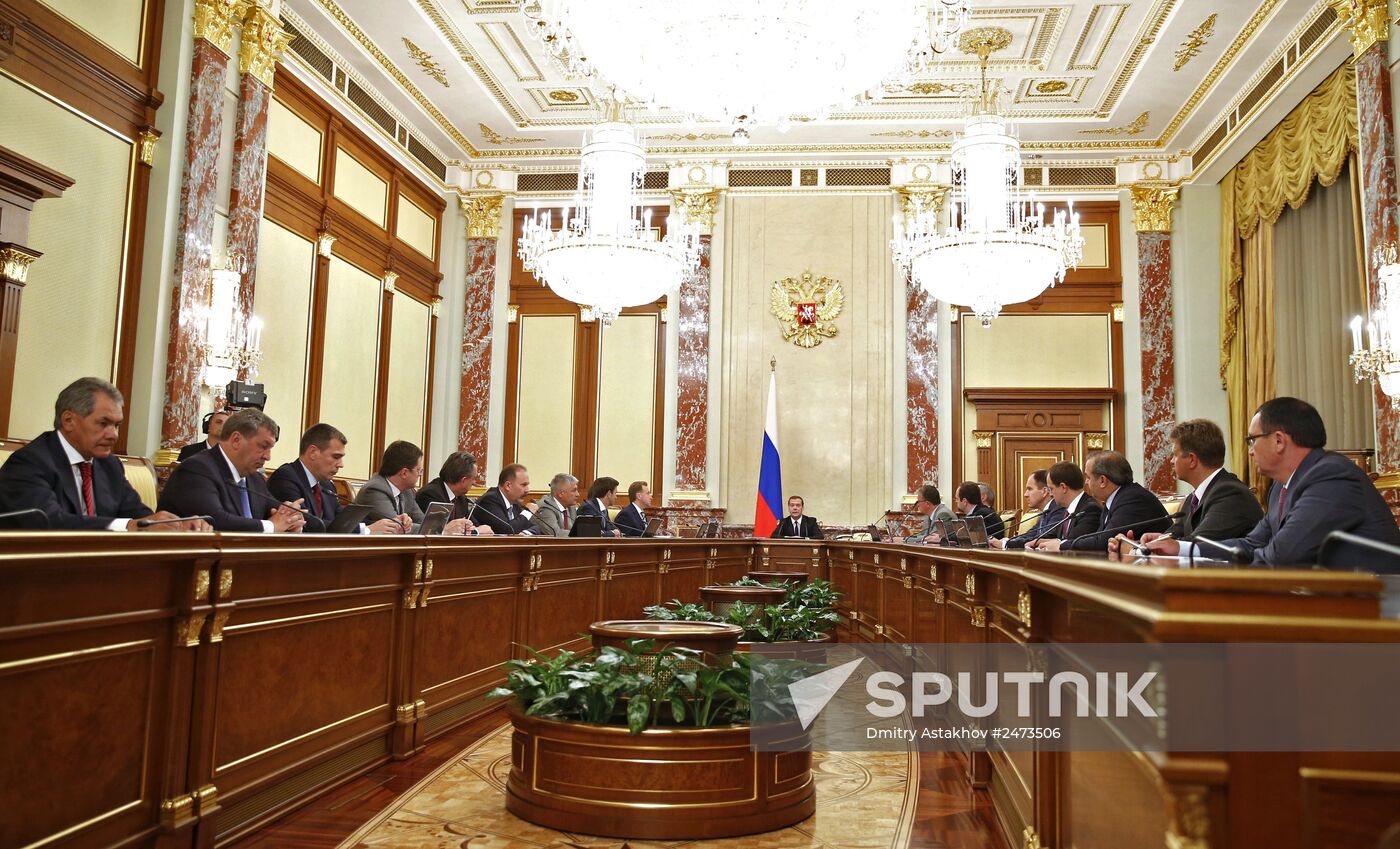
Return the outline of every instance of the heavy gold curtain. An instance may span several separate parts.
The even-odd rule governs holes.
[[[1354,66],[1349,60],[1321,84],[1222,180],[1221,379],[1228,396],[1231,442],[1237,470],[1246,470],[1247,449],[1243,438],[1254,409],[1275,392],[1274,365],[1275,342],[1273,298],[1274,278],[1273,226],[1286,207],[1297,209],[1307,201],[1315,181],[1326,187],[1334,184],[1357,149],[1358,137]]]

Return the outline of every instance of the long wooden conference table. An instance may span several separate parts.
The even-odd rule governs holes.
[[[845,592],[840,641],[926,643],[1400,641],[1400,621],[1379,618],[1380,581],[1370,575],[1302,570],[1157,568],[1092,558],[850,542],[661,539],[602,541],[387,537],[0,533],[0,847],[210,847],[228,843],[337,785],[388,760],[414,757],[432,737],[500,705],[485,698],[523,644],[542,650],[586,647],[582,634],[595,619],[637,618],[644,606],[675,598],[697,600],[700,585],[740,578],[750,569],[800,569],[829,579]],[[1400,813],[1400,756],[1395,753],[1007,753],[994,747],[965,757],[970,782],[989,791],[1013,847],[1367,847]]]

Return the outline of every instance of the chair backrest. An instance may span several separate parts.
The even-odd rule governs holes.
[[[3,465],[8,459],[11,454],[28,444],[28,440],[8,438],[0,438],[0,465]]]
[[[1363,537],[1341,531],[1332,531],[1324,540],[1318,555],[1318,566],[1329,569],[1371,572],[1382,574],[1400,574],[1400,548]]]
[[[349,505],[353,500],[357,491],[352,485],[352,481],[343,478],[335,477],[333,480],[339,504],[342,508]]]
[[[154,510],[158,501],[157,474],[154,465],[148,458],[136,456],[117,455],[122,463],[126,478],[139,495],[143,504]]]

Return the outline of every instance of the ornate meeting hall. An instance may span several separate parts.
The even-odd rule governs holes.
[[[0,849],[623,849],[1400,849],[1400,227],[1396,111],[1400,18],[1384,0],[0,0]]]

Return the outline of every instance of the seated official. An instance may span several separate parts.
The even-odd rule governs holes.
[[[801,496],[793,495],[788,498],[787,504],[789,512],[778,524],[772,533],[770,538],[792,538],[823,539],[824,535],[817,520],[813,517],[804,515],[805,502]]]
[[[471,506],[471,500],[466,493],[477,483],[477,465],[475,457],[470,453],[460,451],[451,453],[441,466],[439,476],[417,492],[416,498],[419,508],[426,512],[428,505],[435,502],[453,504],[452,520],[466,519]],[[478,525],[468,522],[466,532],[490,535],[495,532],[488,525]]]
[[[226,408],[209,413],[205,418],[203,429],[206,435],[206,439],[184,446],[179,452],[178,461],[183,462],[198,453],[214,447],[219,444],[222,426],[232,412]]]
[[[995,493],[993,488],[988,484],[979,482],[978,486],[981,497],[981,503],[996,512]]]
[[[365,505],[371,508],[366,519],[375,523],[386,518],[398,522],[403,533],[418,533],[423,516],[415,497],[415,488],[421,478],[423,453],[419,447],[407,441],[398,440],[389,444],[382,455],[379,471],[362,486],[355,499],[356,504]],[[450,531],[445,528],[443,533],[460,533],[459,526]]]
[[[536,533],[543,536],[568,537],[577,519],[579,495],[579,484],[577,478],[567,473],[558,473],[550,480],[550,492],[541,499],[532,519],[532,524]]]
[[[1047,471],[1047,478],[1054,503],[1065,511],[1060,524],[1037,539],[1033,538],[1025,543],[1026,549],[1038,549],[1052,540],[1066,541],[1097,532],[1101,526],[1102,506],[1084,491],[1086,483],[1083,471],[1074,462],[1062,461],[1051,466]]]
[[[1259,472],[1274,480],[1267,497],[1264,517],[1246,535],[1217,541],[1227,548],[1206,544],[1200,532],[1187,555],[1284,566],[1315,564],[1323,540],[1336,529],[1390,545],[1400,545],[1400,530],[1382,496],[1363,471],[1343,455],[1325,451],[1326,429],[1318,411],[1305,401],[1282,396],[1263,403],[1252,418],[1246,440]],[[1175,539],[1146,535],[1143,542],[1155,553],[1180,554],[1184,546]]]
[[[1034,525],[1020,534],[1004,541],[998,540],[990,541],[994,547],[1009,549],[1023,549],[1029,542],[1051,537],[1070,514],[1054,500],[1047,469],[1037,469],[1027,477],[1024,494],[1025,500],[1030,509],[1040,511]]]
[[[1173,446],[1172,461],[1177,478],[1193,487],[1193,491],[1178,510],[1167,533],[1177,540],[1190,540],[1199,535],[1210,541],[1241,537],[1249,533],[1263,516],[1262,508],[1252,490],[1238,478],[1223,467],[1225,452],[1224,435],[1216,424],[1204,419],[1194,419],[1177,424],[1169,434]],[[1119,540],[1110,540],[1109,553],[1119,552]],[[1129,540],[1141,538],[1145,534],[1129,531],[1124,534]]]
[[[160,507],[178,515],[210,515],[215,530],[249,532],[301,532],[305,521],[301,500],[283,502],[273,497],[259,471],[269,459],[280,433],[277,423],[260,410],[248,407],[231,415],[224,424],[220,445],[197,454],[179,465],[168,480],[160,496]]]
[[[527,468],[520,464],[509,464],[501,470],[496,487],[486,492],[469,511],[468,518],[477,524],[490,526],[496,535],[534,534],[532,513],[524,508],[522,501],[528,492],[530,481]]]
[[[629,487],[628,494],[629,504],[618,512],[614,521],[623,536],[636,537],[646,536],[647,517],[643,511],[652,507],[652,495],[648,484],[643,481],[635,481]]]
[[[608,508],[614,505],[616,500],[616,492],[619,482],[615,478],[601,477],[594,480],[589,488],[586,501],[579,508],[577,516],[596,516],[601,518],[602,536],[621,537],[621,532],[609,517]]]
[[[1036,549],[1046,551],[1066,550],[1107,552],[1109,542],[1116,534],[1131,530],[1137,533],[1163,532],[1171,523],[1171,519],[1158,498],[1133,480],[1132,467],[1120,452],[1102,451],[1089,455],[1085,463],[1086,491],[1104,505],[1097,531],[1062,540],[1042,540],[1034,544]]]
[[[0,469],[0,512],[39,510],[45,515],[30,514],[0,521],[0,527],[81,530],[143,530],[137,520],[175,518],[175,513],[153,513],[127,480],[122,463],[112,452],[124,419],[122,394],[111,383],[94,377],[84,377],[71,384],[60,393],[55,404],[54,428],[13,453]],[[208,530],[203,521],[154,525],[151,530]]]
[[[969,481],[960,485],[957,491],[957,507],[964,517],[979,516],[983,518],[989,539],[999,539],[1005,535],[1005,524],[993,507],[982,502],[984,498],[989,497],[982,489],[985,485]]]
[[[950,508],[941,502],[941,496],[935,485],[927,484],[919,488],[914,507],[915,511],[925,517],[923,525],[919,532],[904,539],[903,542],[913,544],[922,544],[926,542],[937,542],[940,527],[938,522],[943,519],[955,519],[956,515]]]
[[[347,440],[344,434],[329,424],[318,423],[307,430],[301,437],[299,459],[284,464],[274,471],[266,483],[273,496],[285,502],[301,501],[307,512],[308,530],[315,532],[330,532],[330,527],[339,511],[338,497],[332,479],[343,466]],[[388,518],[349,529],[353,533],[403,533],[403,527],[397,520]]]

